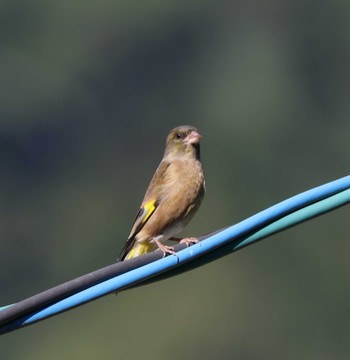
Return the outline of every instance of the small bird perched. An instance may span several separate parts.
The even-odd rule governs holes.
[[[199,141],[201,137],[197,129],[191,126],[180,126],[170,131],[167,137],[164,155],[150,183],[134,222],[128,239],[119,256],[119,261],[133,258],[152,251],[158,247],[163,253],[163,257],[167,254],[176,254],[174,248],[163,244],[167,240],[183,242],[188,246],[199,241],[195,238],[178,239],[174,237],[186,226],[198,209],[204,196],[205,190],[204,174],[200,160],[200,150]]]

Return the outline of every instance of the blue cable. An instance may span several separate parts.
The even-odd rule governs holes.
[[[212,253],[217,258],[251,244],[269,235],[350,202],[350,175],[310,190],[295,196],[265,210],[237,224],[218,232],[197,244],[178,252],[176,256],[168,256],[100,283],[32,313],[21,317],[0,327],[0,334],[22,327],[46,318],[119,290],[134,286],[141,282],[170,271],[181,272],[181,266],[190,263],[192,267],[200,266],[205,255]],[[241,240],[237,244],[237,238]]]

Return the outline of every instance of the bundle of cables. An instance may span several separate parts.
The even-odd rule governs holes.
[[[199,237],[200,242],[189,247],[182,243],[174,247],[178,256],[167,256],[163,258],[161,251],[157,251],[125,261],[116,263],[72,280],[33,296],[17,303],[0,308],[0,335],[34,323],[114,292],[157,281],[174,276],[222,257],[269,236],[295,225],[335,209],[350,202],[350,175],[299,194],[277,204],[244,220],[239,223],[206,235]]]

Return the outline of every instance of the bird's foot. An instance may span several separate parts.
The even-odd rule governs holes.
[[[188,247],[199,242],[200,241],[196,238],[192,237],[188,238],[184,238],[180,240],[180,244],[183,243],[185,243],[187,247]]]
[[[174,255],[177,257],[177,255],[174,249],[174,247],[163,245],[159,240],[153,239],[153,240],[161,251],[163,252],[163,258],[167,255],[169,254]]]

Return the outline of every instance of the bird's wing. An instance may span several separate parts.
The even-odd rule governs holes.
[[[133,238],[143,227],[151,216],[159,204],[159,200],[157,199],[152,199],[142,205],[137,214],[130,234],[129,239]]]
[[[119,256],[119,261],[120,261],[124,260],[126,256],[131,250],[134,246],[135,242],[136,241],[135,236],[142,228],[153,213],[158,205],[156,200],[152,200],[142,205],[137,214],[129,237]]]
[[[166,177],[166,173],[170,163],[162,161],[156,171],[151,181],[141,206],[135,218],[128,240],[125,245],[120,254],[119,259],[121,262],[133,247],[135,243],[135,236],[138,234],[157,208],[160,202],[160,198],[162,194],[163,181]]]

